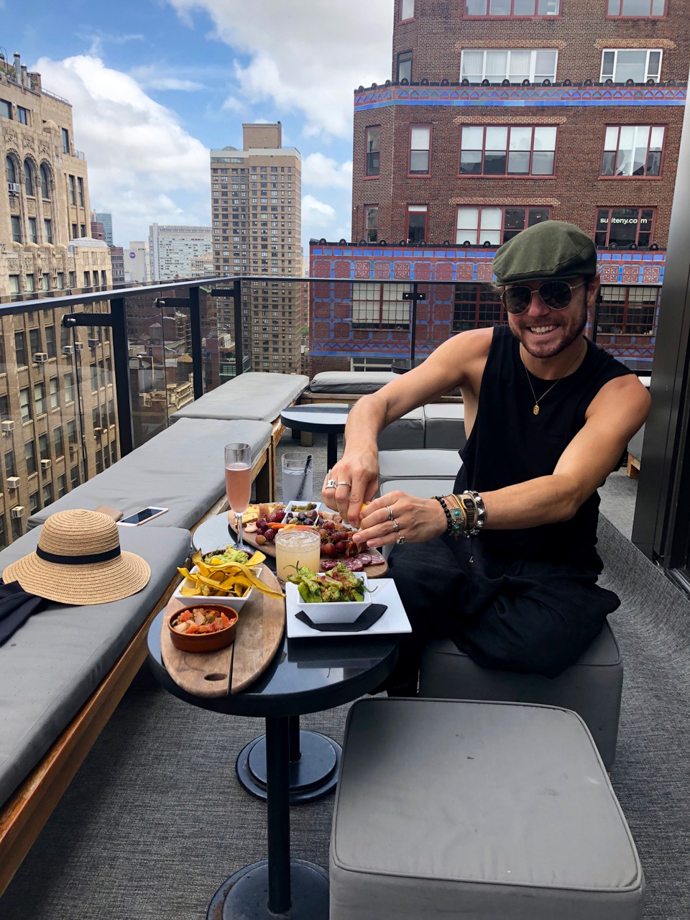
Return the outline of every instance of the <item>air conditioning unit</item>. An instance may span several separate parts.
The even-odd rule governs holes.
[[[50,469],[51,465],[51,460],[49,459],[41,459],[41,469],[46,470]]]
[[[99,427],[95,427],[93,430],[94,435],[100,438],[103,434],[103,428]]]
[[[20,485],[20,481],[21,481],[19,477],[14,476],[7,478],[7,485],[8,489],[13,490],[18,489]]]
[[[33,355],[33,359],[34,363],[39,364],[45,363],[48,359],[47,353],[37,353]]]
[[[75,350],[79,351],[83,350],[83,342],[75,342],[74,346]]]
[[[100,343],[100,339],[96,338],[89,338],[88,341],[88,345],[90,348],[94,348],[98,346]]]
[[[74,347],[71,345],[66,345],[62,347],[62,354],[66,356],[70,356],[73,355],[74,351]]]
[[[18,183],[8,182],[7,185],[9,192],[15,194],[20,194],[21,190],[21,184]]]
[[[6,420],[1,423],[3,433],[8,433],[14,431],[14,424],[15,424],[13,420]]]
[[[71,444],[70,443],[69,448],[71,454],[75,454],[78,453],[79,449],[79,445],[77,444]]]
[[[22,518],[24,513],[24,506],[17,506],[11,509],[11,517],[15,519]]]

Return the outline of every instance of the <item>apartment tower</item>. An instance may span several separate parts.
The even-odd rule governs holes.
[[[243,124],[243,150],[227,147],[211,153],[212,205],[214,271],[216,275],[238,275],[253,276],[243,286],[244,322],[244,353],[252,370],[293,373],[301,371],[300,332],[302,317],[302,284],[282,280],[285,276],[303,277],[301,241],[301,155],[295,148],[282,148],[282,124]],[[218,340],[234,332],[232,299],[217,299]],[[221,363],[220,382],[232,371],[223,372]]]
[[[427,297],[417,311],[417,354],[424,355],[456,331],[505,321],[501,304],[489,286],[494,250],[531,224],[551,219],[573,222],[596,241],[603,287],[596,332],[598,342],[639,371],[651,365],[690,61],[690,21],[685,0],[395,0],[391,70],[386,81],[355,91],[352,239],[357,245],[335,254],[334,247],[311,246],[312,275],[356,278],[348,330],[336,328],[342,321],[333,297],[314,300],[311,350],[315,369],[347,367],[347,360],[382,367],[408,352],[410,312],[397,290],[367,281],[393,279],[423,284]],[[339,353],[338,341],[354,345],[349,355]]]
[[[103,327],[68,329],[61,325],[66,307],[51,307],[46,299],[47,308],[2,315],[0,325],[0,547],[11,542],[24,532],[28,517],[115,461],[118,455],[116,413],[112,379],[110,331]],[[105,241],[91,239],[87,165],[84,155],[75,148],[71,104],[43,89],[39,73],[29,73],[16,53],[13,66],[0,58],[0,147],[6,179],[0,191],[0,302],[34,300],[52,291],[56,294],[108,289],[112,282],[110,253]],[[107,312],[107,304],[94,306],[94,312]]]

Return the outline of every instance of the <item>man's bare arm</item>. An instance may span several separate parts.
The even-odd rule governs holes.
[[[345,450],[342,458],[330,473],[335,482],[351,482],[351,490],[341,486],[336,491],[324,490],[323,500],[332,505],[336,504],[346,521],[357,523],[362,503],[371,500],[378,488],[378,460],[377,437],[385,427],[411,410],[434,400],[458,386],[465,386],[474,368],[479,379],[491,341],[492,329],[471,330],[456,336],[444,343],[418,367],[388,384],[377,392],[362,397],[350,411],[345,431]]]
[[[600,391],[589,406],[585,424],[564,451],[553,474],[482,494],[487,510],[487,529],[522,529],[571,519],[582,504],[603,482],[616,465],[629,440],[646,420],[651,403],[649,394],[634,376],[626,376],[609,381]],[[408,542],[422,541],[445,532],[445,521],[437,501],[416,498],[401,492],[392,492],[368,504],[362,515],[362,530],[356,541],[377,545],[395,542],[396,535],[391,533],[387,518],[386,505],[394,505],[394,513]]]

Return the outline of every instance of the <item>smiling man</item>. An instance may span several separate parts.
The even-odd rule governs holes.
[[[357,541],[373,547],[397,542],[389,562],[414,631],[402,641],[399,664],[387,687],[406,693],[414,692],[419,656],[429,637],[448,637],[482,666],[556,675],[578,659],[602,627],[606,616],[620,604],[616,595],[595,585],[603,565],[595,549],[599,499],[596,490],[616,466],[628,442],[646,419],[650,405],[649,394],[633,373],[583,336],[588,312],[596,302],[599,286],[594,243],[578,227],[552,220],[523,231],[497,251],[493,264],[509,325],[463,332],[444,343],[419,367],[359,401],[351,411],[345,432],[346,449],[323,489],[323,500],[356,523],[364,501]],[[386,425],[418,406],[434,401],[458,386],[463,394],[467,440],[453,494],[424,500],[398,491],[374,499],[378,486],[377,435]]]

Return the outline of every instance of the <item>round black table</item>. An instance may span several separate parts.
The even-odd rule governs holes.
[[[225,881],[214,895],[207,912],[207,920],[275,920],[277,915],[292,920],[329,920],[328,874],[320,866],[290,857],[289,782],[290,760],[290,718],[335,707],[351,701],[374,689],[391,673],[397,657],[398,635],[289,640],[285,637],[269,668],[246,691],[223,698],[204,698],[187,693],[173,681],[162,662],[160,636],[163,615],[161,611],[153,621],[148,634],[149,661],[154,675],[163,687],[187,703],[220,713],[265,717],[266,728],[268,859],[243,868]]]
[[[282,411],[281,420],[284,425],[298,431],[320,432],[327,434],[327,465],[329,470],[337,463],[337,436],[344,431],[351,406],[342,404],[328,404],[292,406]]]
[[[336,786],[341,755],[340,745],[324,734],[311,731],[300,730],[299,717],[290,717],[289,733],[290,761],[289,779],[290,805],[312,802],[334,791]],[[239,782],[249,793],[263,800],[267,798],[267,760],[266,737],[262,735],[248,743],[238,756],[236,763],[236,771]],[[228,513],[221,513],[199,525],[193,535],[193,546],[206,554],[226,545],[229,539],[234,542],[234,532],[228,530]],[[266,562],[275,573],[275,559],[267,555]]]

